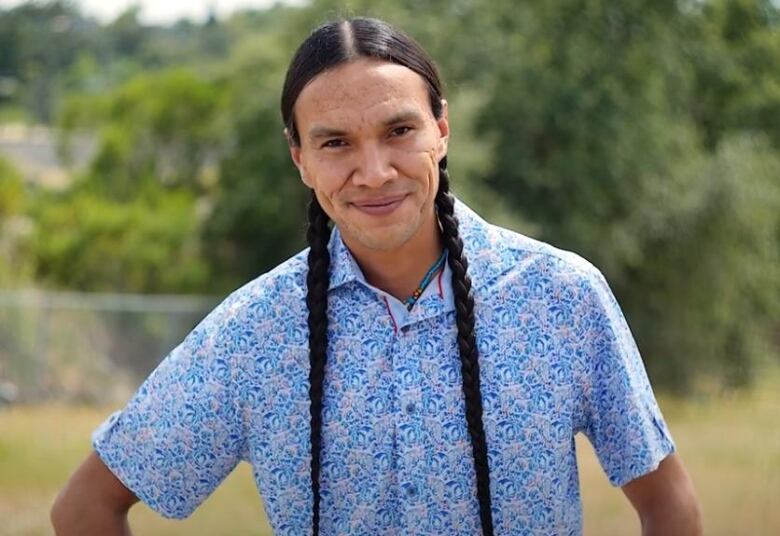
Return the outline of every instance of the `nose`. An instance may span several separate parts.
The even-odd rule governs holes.
[[[365,186],[374,188],[381,187],[384,183],[397,177],[397,172],[395,168],[392,164],[389,151],[380,145],[373,143],[368,143],[363,145],[359,153],[359,159],[357,167],[353,175],[353,183],[358,186]]]

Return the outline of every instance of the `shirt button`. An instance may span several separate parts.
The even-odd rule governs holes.
[[[414,413],[416,409],[416,405],[412,402],[411,402],[406,405],[406,413],[410,415]]]
[[[406,492],[409,497],[413,497],[417,495],[417,490],[416,486],[410,484],[407,488]]]

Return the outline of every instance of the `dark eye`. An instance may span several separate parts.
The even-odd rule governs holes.
[[[321,147],[324,148],[336,148],[341,147],[345,144],[344,140],[337,138],[335,139],[331,139],[324,142]]]
[[[412,130],[412,127],[406,126],[401,126],[393,129],[391,133],[395,136],[402,136]]]

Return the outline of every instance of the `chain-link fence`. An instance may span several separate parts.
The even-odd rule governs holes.
[[[20,291],[0,291],[0,403],[18,402],[22,403],[57,400],[107,403],[125,399],[150,372],[219,301],[217,297],[195,296],[105,294],[24,290]]]

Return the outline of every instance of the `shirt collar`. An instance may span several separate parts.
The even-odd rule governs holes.
[[[349,250],[344,243],[339,230],[335,225],[330,237],[328,248],[330,255],[330,272],[329,291],[355,280],[365,283],[365,278],[360,268]]]

